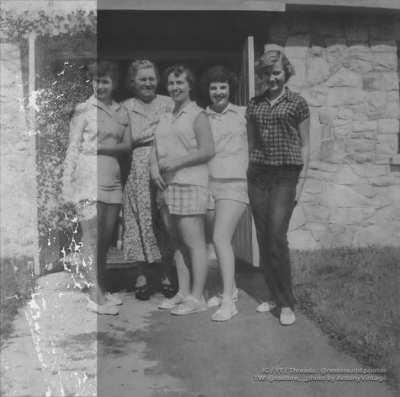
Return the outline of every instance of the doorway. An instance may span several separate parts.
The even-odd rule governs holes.
[[[267,12],[230,12],[176,11],[172,12],[140,11],[114,11],[104,10],[98,12],[98,57],[117,61],[121,69],[121,87],[117,95],[117,100],[123,100],[132,95],[126,87],[126,77],[129,64],[135,59],[149,59],[156,63],[161,74],[167,67],[178,63],[187,65],[194,73],[197,81],[194,98],[199,105],[205,107],[208,103],[208,99],[201,90],[199,82],[203,73],[212,65],[224,65],[238,76],[238,87],[234,103],[245,106],[249,98],[254,96],[254,55],[261,52],[268,35]],[[255,238],[254,227],[249,209],[239,223],[234,239],[234,244],[236,257],[246,262],[258,266],[258,248]],[[165,86],[161,83],[159,87],[159,93],[166,95]],[[253,41],[256,35],[262,39],[258,44]]]
[[[227,67],[241,77],[242,68],[243,48],[248,36],[261,37],[260,43],[254,43],[254,52],[261,52],[268,33],[268,20],[271,14],[266,12],[220,11],[155,11],[99,10],[98,15],[98,57],[118,61],[121,67],[122,75],[122,88],[118,93],[119,99],[124,99],[130,95],[126,88],[124,79],[129,63],[134,59],[150,59],[156,63],[161,73],[169,66],[178,63],[183,63],[192,69],[198,81],[203,72],[211,65],[221,64]],[[206,101],[198,88],[196,100],[203,106]],[[165,88],[161,84],[158,91],[165,94]],[[239,102],[243,102],[241,98],[237,98]]]

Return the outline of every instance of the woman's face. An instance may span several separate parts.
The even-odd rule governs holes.
[[[209,85],[209,94],[212,106],[214,109],[223,110],[227,106],[229,102],[230,91],[229,82],[211,82]]]
[[[285,72],[282,66],[281,62],[276,62],[274,65],[264,69],[261,73],[260,77],[262,81],[264,90],[262,91],[268,91],[269,94],[275,95],[279,95],[282,91],[284,87],[286,81],[286,77]]]
[[[113,86],[113,82],[111,77],[107,75],[103,76],[95,76],[93,80],[92,79],[92,84],[95,97],[99,100],[104,101],[108,101],[112,99]]]
[[[168,76],[167,87],[168,92],[172,99],[177,103],[183,103],[190,99],[190,85],[187,79],[186,73],[185,72],[176,77],[174,73],[172,73]]]
[[[146,102],[149,102],[155,98],[158,83],[157,76],[155,70],[151,67],[146,67],[148,68],[139,69],[134,78],[130,81],[133,87],[138,98]]]

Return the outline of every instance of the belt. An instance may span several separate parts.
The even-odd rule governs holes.
[[[153,140],[145,142],[141,143],[138,143],[133,145],[133,149],[140,148],[138,147],[143,147],[152,146],[153,144]]]

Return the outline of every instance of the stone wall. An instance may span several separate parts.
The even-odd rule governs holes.
[[[0,253],[2,258],[11,258],[30,257],[34,259],[38,254],[36,185],[35,148],[35,134],[30,130],[24,107],[24,88],[22,74],[26,68],[22,64],[21,58],[26,60],[26,56],[21,56],[21,51],[24,47],[14,44],[0,42],[0,94],[0,138],[1,142],[0,149],[1,180],[0,209],[0,236],[1,240]]]
[[[378,244],[398,245],[400,240],[400,176],[397,152],[399,127],[399,81],[398,51],[400,39],[400,18],[385,16],[363,17],[310,15],[297,13],[274,17],[267,41],[285,46],[286,52],[296,69],[296,74],[290,82],[291,88],[301,93],[308,101],[311,111],[311,137],[312,159],[309,175],[301,201],[295,212],[291,223],[290,240],[292,248],[307,249],[326,247]],[[21,46],[0,42],[1,167],[1,256],[34,255],[37,250],[37,226],[35,155],[35,139],[29,128],[22,106],[23,90]],[[391,164],[391,158],[398,164]]]
[[[362,246],[371,244],[400,245],[400,173],[397,166],[390,163],[397,162],[400,111],[399,106],[399,93],[398,56],[400,37],[400,18],[391,16],[367,16],[291,14],[276,18],[270,28],[269,42],[282,45],[296,70],[296,74],[289,83],[290,87],[304,96],[310,105],[311,115],[311,139],[312,161],[303,196],[291,222],[290,241],[292,247],[301,249],[342,246]]]

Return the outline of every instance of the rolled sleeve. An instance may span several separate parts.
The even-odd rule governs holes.
[[[299,124],[311,116],[310,115],[309,107],[306,101],[303,97],[299,96],[298,98],[297,111],[297,120],[298,124]]]

